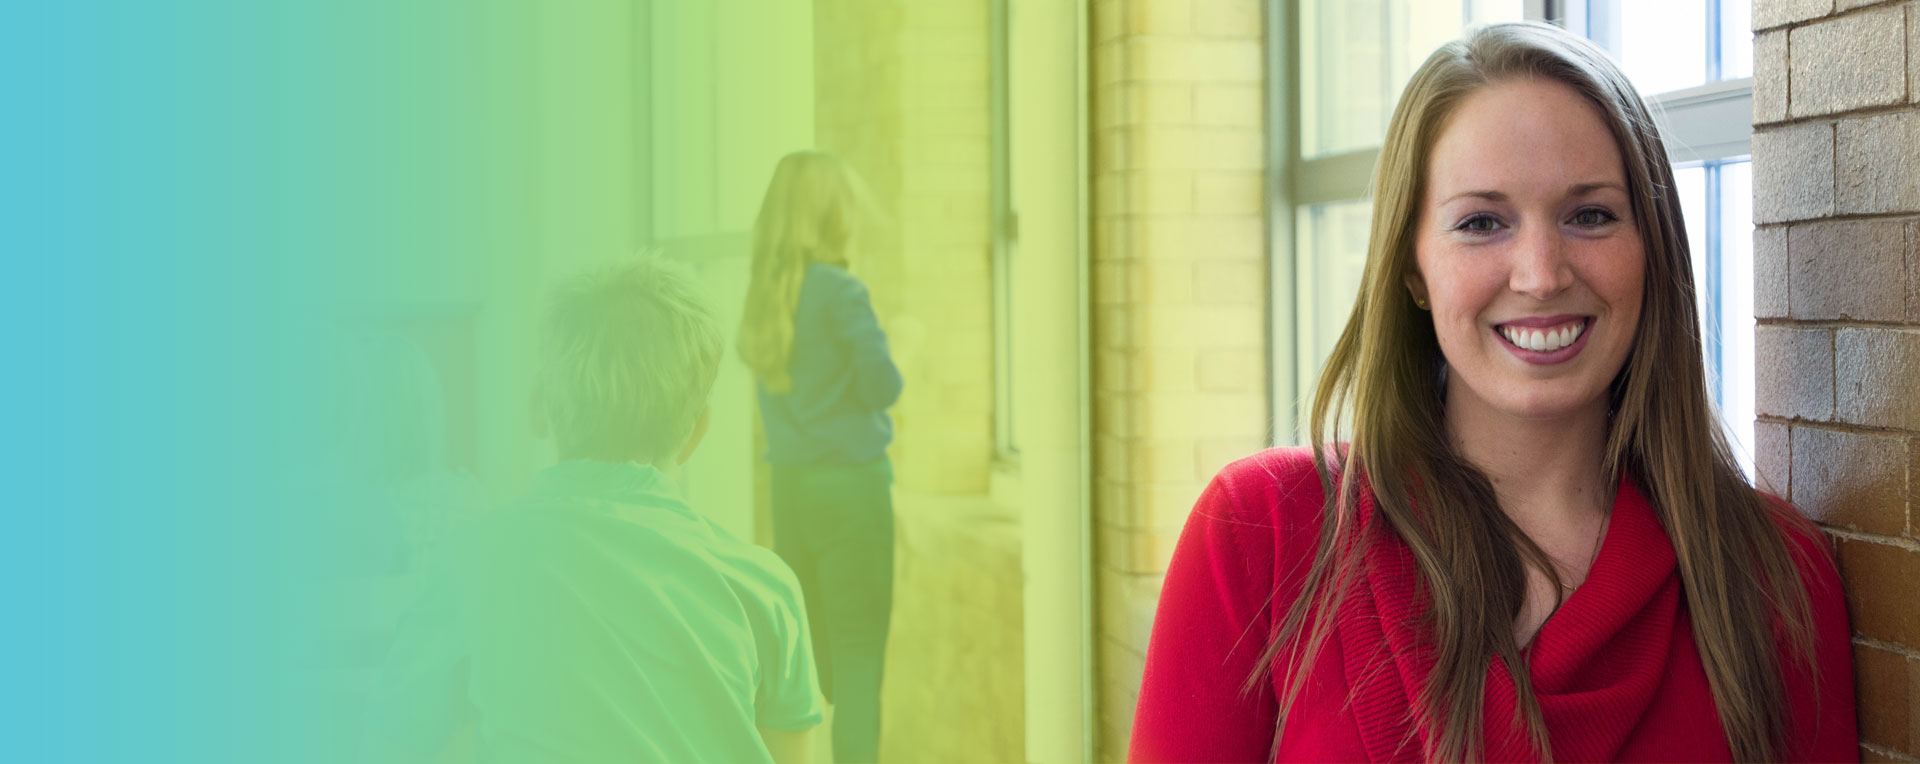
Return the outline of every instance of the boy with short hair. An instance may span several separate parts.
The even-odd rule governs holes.
[[[369,712],[368,751],[383,758],[432,759],[468,716],[475,722],[476,758],[482,761],[776,761],[783,764],[806,758],[808,732],[822,721],[822,708],[800,589],[790,569],[773,553],[735,538],[685,505],[667,470],[687,460],[705,433],[708,397],[725,346],[720,332],[691,280],[656,257],[589,273],[560,287],[544,325],[536,401],[556,440],[561,462],[541,474],[530,494],[477,522],[448,551],[421,603],[402,625]]]

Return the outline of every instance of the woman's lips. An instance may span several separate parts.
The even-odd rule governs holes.
[[[1503,346],[1521,360],[1534,365],[1549,365],[1561,363],[1577,355],[1585,347],[1593,322],[1592,317],[1574,316],[1556,316],[1552,317],[1519,319],[1494,325],[1493,330]]]

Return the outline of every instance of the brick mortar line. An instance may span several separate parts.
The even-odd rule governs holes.
[[[1100,521],[1096,524],[1105,529],[1127,534],[1178,533],[1182,532],[1184,528],[1184,523],[1173,525],[1133,525],[1116,522]]]
[[[1134,137],[1135,131],[1144,132],[1152,132],[1169,129],[1179,129],[1210,136],[1218,134],[1261,134],[1265,132],[1255,126],[1176,121],[1168,120],[1149,120],[1145,121],[1128,121],[1096,129],[1096,137],[1103,139],[1111,139],[1115,137]]]
[[[1867,646],[1887,652],[1894,653],[1910,659],[1920,660],[1920,650],[1895,643],[1891,643],[1857,634],[1852,636],[1852,643],[1856,645]]]
[[[1905,762],[1915,762],[1920,760],[1901,752],[1886,748],[1870,742],[1863,738],[1858,741],[1859,746],[1880,755],[1896,761]]]
[[[1130,85],[1176,85],[1197,86],[1208,85],[1231,86],[1252,86],[1259,90],[1265,81],[1263,74],[1258,79],[1226,78],[1212,76],[1200,79],[1149,72],[1141,76],[1123,76],[1119,79],[1101,83],[1099,87],[1108,87]]]
[[[1913,211],[1864,213],[1843,213],[1822,217],[1761,223],[1754,225],[1759,230],[1773,230],[1826,222],[1859,222],[1892,221],[1906,222],[1920,217],[1920,210]]]
[[[1905,538],[1888,537],[1824,525],[1819,525],[1822,530],[1837,537],[1853,541],[1888,546],[1911,552],[1920,552],[1920,540]]]
[[[1106,573],[1122,578],[1131,580],[1148,579],[1164,581],[1165,571],[1146,573],[1127,571],[1108,565],[1103,564],[1102,567]]]
[[[1849,319],[1797,319],[1785,317],[1756,317],[1756,327],[1814,330],[1882,330],[1900,334],[1909,334],[1920,330],[1920,323],[1914,323],[1890,321],[1873,321]]]
[[[1826,22],[1866,13],[1878,8],[1893,6],[1905,7],[1903,0],[1881,0],[1875,3],[1835,12],[1809,19],[1787,22],[1770,27],[1752,30],[1753,35],[1777,31],[1789,31]]]
[[[1174,220],[1206,220],[1253,219],[1257,216],[1253,213],[1190,212],[1146,213],[1115,213],[1095,218],[1104,221],[1149,220],[1159,221]],[[1249,254],[1240,259],[1252,260],[1257,259],[1255,255]],[[1146,257],[1134,259],[1143,260],[1158,260],[1159,258]],[[1229,256],[1215,259],[1234,259]]]
[[[1100,572],[1107,575],[1129,578],[1140,578],[1151,577],[1164,579],[1166,573],[1165,569],[1153,571],[1141,571],[1122,569],[1109,562],[1102,561],[1100,565]]]
[[[1903,322],[1858,320],[1854,319],[1795,319],[1788,317],[1756,318],[1757,326],[1811,329],[1889,329],[1904,333],[1920,332],[1920,325]]]
[[[1142,32],[1124,33],[1102,41],[1125,41],[1141,39],[1184,41],[1221,42],[1225,41],[1261,43],[1264,50],[1264,36],[1260,34],[1191,32]]]
[[[1756,416],[1756,422],[1804,427],[1813,426],[1822,429],[1853,434],[1876,435],[1910,438],[1920,438],[1920,431],[1916,431],[1870,425],[1864,425],[1842,422],[1830,422],[1793,418],[1786,418],[1770,414],[1760,414]]]
[[[1169,128],[1200,131],[1235,131],[1257,133],[1265,132],[1245,124],[1227,124],[1212,122],[1199,122],[1192,119],[1178,120],[1160,118],[1144,121],[1127,121],[1096,128],[1096,132],[1123,133],[1128,137],[1132,137],[1140,132]],[[1106,136],[1102,140],[1111,140],[1113,136]]]
[[[1169,213],[1116,212],[1095,216],[1098,221],[1121,223],[1136,221],[1152,221],[1163,222],[1167,220],[1196,216],[1198,213]],[[1258,213],[1209,213],[1201,217],[1212,219],[1234,218],[1249,221],[1257,221],[1262,219]],[[1231,259],[1236,256],[1193,255],[1180,257],[1176,259]],[[1148,257],[1129,256],[1138,260],[1157,260],[1163,257],[1157,255]]]
[[[1143,653],[1134,649],[1118,638],[1118,636],[1103,630],[1102,633],[1104,640],[1111,642],[1111,646],[1119,649],[1141,660],[1146,659]]]
[[[1787,128],[1828,121],[1835,121],[1837,128],[1837,120],[1855,118],[1867,118],[1915,111],[1916,104],[1904,97],[1899,102],[1883,104],[1824,114],[1793,117],[1778,121],[1751,123],[1756,136],[1764,131]]]

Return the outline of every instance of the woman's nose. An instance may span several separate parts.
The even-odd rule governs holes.
[[[1573,273],[1566,256],[1565,240],[1556,226],[1534,226],[1532,231],[1522,235],[1513,254],[1510,287],[1512,291],[1543,300],[1552,298],[1572,286]]]

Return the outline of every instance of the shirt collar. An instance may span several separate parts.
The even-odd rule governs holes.
[[[617,463],[587,460],[562,461],[542,471],[535,482],[533,493],[543,495],[581,497],[629,504],[685,506],[680,489],[670,477],[658,468],[629,461]]]

